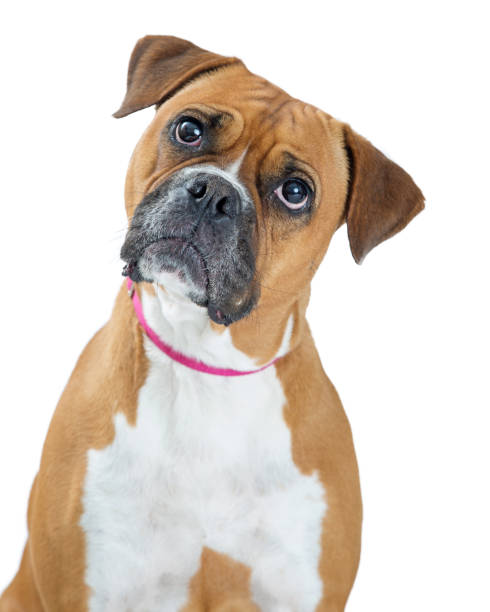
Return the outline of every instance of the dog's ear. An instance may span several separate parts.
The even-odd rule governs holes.
[[[344,141],[350,165],[350,177],[346,211],[347,230],[352,254],[356,262],[360,263],[371,249],[403,229],[424,207],[424,198],[422,193],[409,175],[400,167],[390,160],[367,140],[353,131],[348,125],[344,125]]]
[[[112,115],[118,119],[134,112],[152,105],[161,103],[189,81],[201,73],[234,63],[240,62],[237,58],[222,56],[202,49],[185,40],[170,36],[146,36],[138,41],[131,55],[128,71],[126,95],[120,108]]]

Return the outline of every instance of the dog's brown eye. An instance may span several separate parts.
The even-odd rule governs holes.
[[[178,142],[192,146],[197,146],[202,142],[203,126],[198,120],[188,118],[180,121],[177,125],[175,135]]]
[[[293,210],[298,210],[304,207],[308,200],[309,190],[306,184],[300,179],[293,178],[287,180],[274,191],[274,192],[282,202],[289,208]]]

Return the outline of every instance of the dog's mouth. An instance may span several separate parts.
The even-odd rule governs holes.
[[[129,276],[134,282],[156,280],[154,276],[156,271],[175,273],[180,281],[192,284],[199,293],[205,293],[209,282],[209,277],[204,257],[196,245],[190,240],[174,237],[162,237],[147,244],[143,249],[139,257],[128,262],[123,271],[123,275]]]
[[[199,247],[190,238],[172,237],[161,237],[146,244],[140,250],[138,255],[128,252],[123,245],[122,257],[127,262],[123,269],[123,275],[129,277],[135,282],[160,282],[164,285],[168,274],[174,275],[181,285],[186,288],[186,297],[199,306],[207,309],[209,317],[216,323],[228,325],[246,315],[253,307],[256,297],[252,288],[234,299],[228,300],[221,298],[220,303],[212,297],[220,293],[216,288],[219,283],[213,277],[213,270],[209,271],[205,255]]]
[[[179,237],[161,237],[146,244],[141,250],[141,254],[129,260],[123,270],[123,275],[128,276],[135,282],[145,281],[151,282],[160,280],[163,273],[174,274],[181,283],[188,288],[189,298],[198,305],[204,307],[208,306],[207,291],[209,283],[209,277],[204,257],[198,248],[191,240]]]

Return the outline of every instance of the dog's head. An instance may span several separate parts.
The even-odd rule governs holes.
[[[131,279],[171,283],[191,300],[207,309],[212,321],[227,325],[245,317],[252,309],[286,302],[290,305],[308,292],[309,283],[336,229],[346,220],[352,254],[357,262],[382,241],[399,232],[423,207],[423,196],[408,174],[346,125],[319,110],[292,97],[260,77],[251,74],[240,60],[211,53],[175,37],[147,36],[138,42],[130,59],[127,94],[115,117],[122,117],[148,106],[157,105],[156,115],[137,146],[130,165],[126,187],[127,212],[131,223],[121,254]]]

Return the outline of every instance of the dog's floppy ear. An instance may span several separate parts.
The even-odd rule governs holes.
[[[139,110],[162,102],[180,88],[201,73],[234,63],[240,62],[237,58],[223,56],[204,50],[185,40],[170,36],[146,36],[138,41],[131,55],[128,71],[126,95],[120,108],[112,115],[118,119]]]
[[[344,130],[345,145],[350,163],[350,179],[346,213],[347,228],[351,251],[356,262],[360,263],[371,249],[403,229],[424,207],[424,198],[422,193],[409,175],[400,167],[390,160],[367,140],[356,133],[346,124]]]

